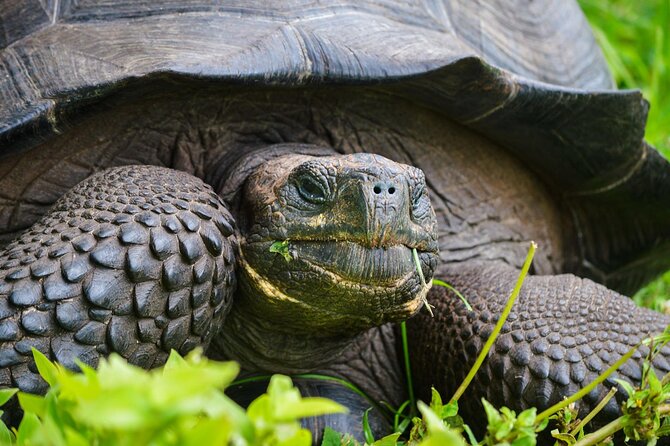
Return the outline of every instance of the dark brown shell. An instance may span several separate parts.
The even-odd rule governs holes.
[[[24,150],[66,128],[67,119],[76,119],[76,111],[136,81],[168,76],[202,78],[233,85],[371,85],[430,107],[504,145],[542,177],[561,198],[563,207],[579,238],[580,250],[569,269],[628,293],[670,265],[670,165],[643,141],[647,105],[638,92],[615,92],[606,66],[578,5],[568,0],[465,0],[423,1],[343,0],[326,2],[301,0],[274,2],[255,1],[99,0],[13,0],[0,3],[0,154]]]

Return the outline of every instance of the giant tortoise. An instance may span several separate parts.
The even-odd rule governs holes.
[[[476,414],[479,397],[515,408],[548,406],[585,385],[643,337],[664,330],[670,318],[636,306],[625,296],[670,266],[670,164],[642,139],[648,105],[637,91],[617,91],[584,17],[574,2],[563,0],[473,0],[203,1],[18,0],[0,3],[0,244],[0,384],[36,393],[46,390],[31,358],[31,346],[71,368],[76,357],[92,365],[112,351],[145,368],[161,366],[171,348],[183,353],[202,345],[212,357],[238,360],[247,373],[317,371],[351,380],[373,400],[397,405],[407,397],[394,324],[421,313],[409,322],[410,350],[418,391],[434,385],[447,396],[473,362],[510,291],[531,239],[541,246],[520,298],[465,401],[463,411]],[[470,313],[455,295],[429,287],[432,276],[453,284],[475,308]],[[615,375],[636,381],[644,348]],[[653,364],[662,372],[670,371],[670,350],[664,349]],[[607,386],[600,386],[579,404],[583,412],[596,402]],[[411,253],[416,248],[426,283],[421,281]],[[420,312],[426,295],[436,315]],[[317,387],[330,397],[349,390]],[[604,413],[616,414],[614,401]]]

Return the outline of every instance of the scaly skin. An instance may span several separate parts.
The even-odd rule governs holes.
[[[526,278],[520,294],[499,336],[461,403],[462,413],[474,422],[484,416],[480,401],[482,396],[499,408],[504,405],[518,411],[534,406],[542,410],[560,401],[591,382],[624,354],[645,338],[662,333],[670,323],[670,317],[635,305],[630,299],[589,280],[567,274],[554,276],[530,276]],[[452,395],[471,367],[491,332],[517,280],[518,271],[503,264],[485,266],[474,263],[441,268],[437,275],[445,278],[466,297],[474,309],[470,313],[458,297],[444,288],[434,287],[429,294],[429,300],[434,306],[434,319],[422,313],[408,322],[408,327],[413,368],[422,372],[416,374],[416,388],[422,392],[434,385],[446,399]],[[582,417],[600,401],[610,387],[616,386],[615,379],[640,382],[642,361],[650,349],[642,345],[631,359],[601,385],[576,404]],[[619,414],[617,401],[627,398],[625,392],[621,391],[606,405],[598,420],[610,420]],[[670,347],[665,346],[652,362],[660,374],[670,373]]]
[[[31,352],[31,346],[72,369],[75,357],[94,366],[101,356],[115,351],[135,364],[147,368],[163,364],[171,348],[184,353],[199,345],[207,345],[230,308],[235,285],[233,221],[222,201],[201,181],[187,174],[159,167],[132,166],[110,169],[92,176],[74,188],[55,204],[51,212],[0,253],[0,385],[18,387],[25,392],[44,392],[47,384],[37,375]]]

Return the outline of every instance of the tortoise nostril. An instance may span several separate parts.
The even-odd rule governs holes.
[[[390,195],[394,194],[397,190],[395,186],[392,184],[383,182],[379,182],[375,184],[373,188],[373,192],[377,195],[384,194],[386,193]]]

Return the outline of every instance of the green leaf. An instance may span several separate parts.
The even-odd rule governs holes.
[[[171,349],[169,356],[163,368],[163,372],[170,370],[178,369],[183,367],[187,367],[188,365],[187,361],[175,350]]]
[[[659,394],[662,392],[662,386],[656,374],[653,370],[650,370],[650,371],[647,376],[647,378],[650,390],[652,393]]]
[[[48,418],[43,418],[42,424],[43,438],[48,439],[49,446],[70,446],[72,443],[67,442],[61,429],[61,427],[54,419]]]
[[[343,406],[324,398],[303,398],[288,377],[277,375],[271,378],[267,393],[255,400],[246,412],[223,393],[223,388],[233,380],[240,368],[236,363],[211,361],[204,357],[199,350],[183,358],[173,351],[165,367],[148,371],[131,365],[117,354],[101,361],[97,370],[79,363],[82,373],[75,373],[52,363],[38,352],[34,353],[41,372],[55,383],[44,397],[18,392],[19,401],[26,414],[17,431],[17,445],[79,446],[90,445],[107,446],[145,444],[168,445],[233,444],[263,446],[309,446],[312,440],[311,433],[300,427],[299,418],[347,410]],[[0,444],[10,444],[13,432],[0,424]],[[16,390],[0,389],[0,399],[8,400]],[[357,443],[349,438],[345,444],[353,446]]]
[[[568,433],[561,433],[556,429],[555,429],[551,431],[551,433],[552,437],[557,439],[563,442],[569,446],[571,446],[575,444],[577,440],[574,436]]]
[[[4,423],[5,422],[0,421],[0,445],[11,445],[14,437],[10,430],[7,427]]]
[[[439,415],[442,413],[443,409],[443,404],[441,396],[437,390],[433,387],[431,387],[431,398],[430,407],[435,413]]]
[[[444,425],[444,424],[438,415],[428,406],[420,401],[417,404],[420,411],[426,424],[428,432],[428,436],[419,443],[422,446],[443,446],[447,445],[452,446],[465,446],[465,442],[462,437],[453,430]]]
[[[36,395],[20,392],[18,396],[19,403],[22,409],[27,413],[32,413],[42,418],[45,414],[46,406],[46,402],[44,397]]]
[[[0,389],[0,406],[3,406],[10,398],[14,396],[15,393],[19,391],[19,389]]]
[[[323,434],[323,438],[322,441],[321,446],[341,446],[341,436],[338,432],[333,429],[329,427],[325,427]]]
[[[35,362],[39,373],[42,377],[51,387],[55,386],[58,382],[58,378],[60,374],[57,366],[53,363],[41,352],[33,347],[32,346],[32,351]]]
[[[502,422],[502,418],[500,414],[493,405],[489,403],[486,399],[482,398],[482,402],[487,418],[489,426],[494,426],[499,424]]]
[[[530,427],[534,426],[537,412],[537,409],[533,407],[525,410],[520,413],[517,418],[517,423],[522,426],[526,426]]]
[[[453,401],[448,404],[444,406],[443,406],[441,415],[443,419],[454,417],[458,415],[459,408],[458,403],[457,401]]]
[[[232,435],[234,426],[224,417],[212,419],[200,419],[195,426],[190,427],[188,431],[184,431],[184,437],[179,443],[180,445],[187,446],[218,445],[227,445],[231,443],[230,439]]]
[[[536,444],[536,440],[534,436],[522,436],[512,441],[511,446],[535,446]]]
[[[280,440],[280,441],[268,443],[267,442],[268,446],[272,445],[281,446],[312,446],[312,439],[311,432],[305,429],[299,429],[295,434],[289,437]]]
[[[290,421],[305,417],[322,415],[330,413],[346,413],[347,409],[343,406],[329,399],[316,397],[301,398],[299,391],[293,387],[292,381],[289,377],[281,375],[273,375],[270,381],[267,392],[269,399],[267,403],[270,413],[264,415],[269,418],[280,421]],[[248,410],[251,417],[251,404]]]
[[[38,444],[40,427],[40,422],[37,416],[32,413],[25,413],[17,431],[17,445],[20,446],[34,444]]]
[[[443,431],[447,429],[443,422],[435,412],[431,408],[421,401],[417,403],[419,410],[423,416],[423,419],[425,422],[429,432],[434,431]]]
[[[91,443],[87,440],[86,436],[70,427],[65,427],[65,438],[67,446],[91,446]]]
[[[456,433],[452,431],[441,432],[441,431],[430,435],[427,439],[423,440],[420,444],[420,446],[466,446],[463,438]]]
[[[0,389],[0,406],[4,405],[18,390],[19,389],[14,388],[10,388],[8,389]]]
[[[388,435],[378,440],[371,444],[371,446],[396,446],[399,438],[401,434],[399,433],[394,433],[389,435]]]
[[[294,259],[293,258],[289,250],[289,240],[282,241],[276,241],[272,243],[268,251],[272,253],[277,253],[283,256],[286,261],[289,262]]]
[[[283,420],[291,419],[292,420],[307,417],[335,413],[347,413],[347,408],[327,398],[315,397],[308,397],[292,403],[287,404],[282,411],[282,414],[276,419]]]
[[[535,432],[538,433],[542,431],[546,428],[549,423],[549,419],[547,418],[543,418],[545,419],[540,420],[539,424],[536,424],[535,429]],[[536,423],[537,423],[537,416],[534,421]]]

